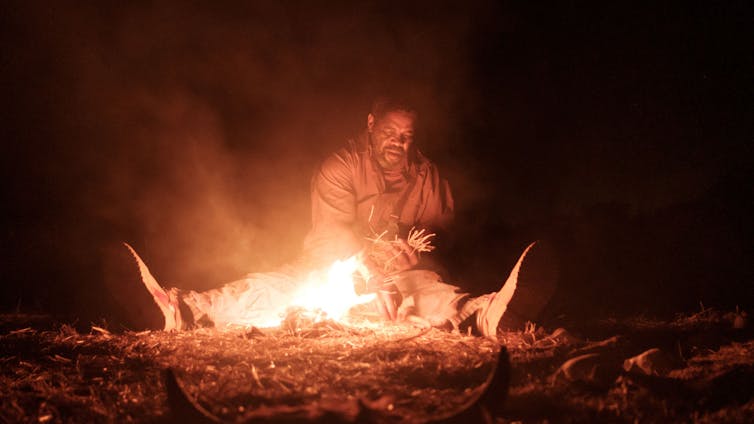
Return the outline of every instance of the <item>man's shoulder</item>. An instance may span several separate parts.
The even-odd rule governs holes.
[[[428,175],[435,175],[439,173],[437,165],[429,158],[417,149],[415,153],[415,157],[414,160],[417,166],[418,171],[421,172],[428,173]]]
[[[322,160],[320,167],[320,173],[326,176],[344,175],[353,173],[354,169],[358,168],[363,161],[363,155],[359,147],[358,138],[353,138],[348,140],[339,148],[331,153]]]
[[[339,148],[328,155],[323,161],[323,165],[330,164],[356,164],[362,160],[365,154],[367,154],[367,145],[363,142],[362,137],[355,137],[349,139]]]
[[[367,153],[369,149],[368,136],[366,131],[365,131],[354,137],[348,139],[342,149],[353,155],[357,155],[361,156]]]

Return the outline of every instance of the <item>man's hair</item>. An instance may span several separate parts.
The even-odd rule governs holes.
[[[405,112],[411,115],[416,119],[418,115],[416,109],[408,99],[388,96],[381,96],[376,98],[372,104],[371,113],[375,118],[375,120],[381,120],[387,113],[398,111]]]

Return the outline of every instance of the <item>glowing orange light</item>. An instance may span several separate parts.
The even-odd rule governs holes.
[[[343,318],[353,306],[374,300],[375,294],[359,295],[355,293],[352,276],[358,265],[358,259],[354,256],[344,261],[336,260],[330,268],[325,279],[319,274],[312,274],[307,281],[297,292],[294,296],[290,306],[298,306],[315,311],[320,310],[327,314],[328,318],[339,320]]]

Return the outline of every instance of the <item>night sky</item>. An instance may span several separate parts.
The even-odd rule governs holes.
[[[383,91],[400,92],[416,99],[421,113],[419,147],[437,162],[455,190],[459,233],[448,263],[459,283],[479,292],[496,288],[527,241],[546,238],[561,251],[562,283],[551,316],[564,316],[600,300],[599,313],[670,313],[706,306],[752,307],[752,143],[754,132],[754,14],[749,2],[487,2],[441,7],[439,2],[291,2],[170,2],[115,4],[18,1],[0,4],[2,119],[2,310],[65,312],[86,319],[118,316],[136,293],[120,287],[134,275],[120,242],[129,242],[139,251],[160,281],[186,288],[208,289],[252,271],[268,270],[294,256],[309,226],[308,181],[319,160],[363,128],[372,98]]]

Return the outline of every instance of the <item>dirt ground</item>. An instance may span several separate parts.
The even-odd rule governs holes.
[[[179,333],[155,331],[117,333],[98,326],[79,328],[44,315],[0,315],[0,422],[170,422],[176,415],[168,405],[164,370],[172,369],[187,393],[211,414],[227,422],[273,421],[317,410],[335,410],[348,420],[357,416],[355,410],[369,408],[372,422],[424,422],[453,414],[476,395],[495,364],[501,344],[507,348],[511,362],[510,387],[500,413],[492,419],[499,422],[754,422],[754,333],[744,313],[706,310],[668,322],[642,318],[591,322],[565,329],[547,329],[530,325],[526,331],[502,333],[497,341],[468,335],[406,325],[307,323],[274,330],[240,329],[229,331],[202,329]]]

